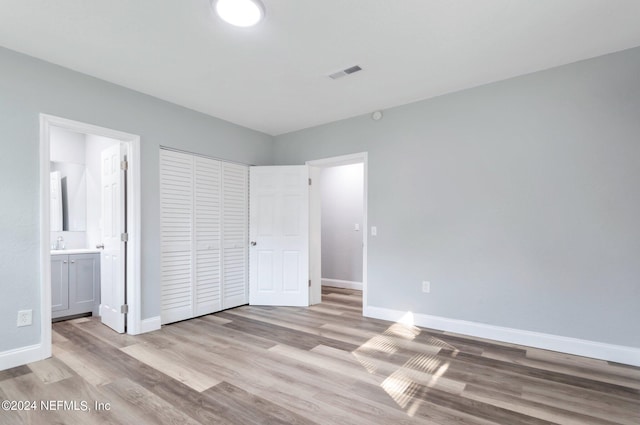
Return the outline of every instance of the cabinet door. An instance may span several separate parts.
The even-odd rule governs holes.
[[[100,272],[99,254],[73,254],[69,256],[69,314],[78,314],[92,312],[98,297],[97,282]]]
[[[65,315],[67,313],[55,313],[58,312],[63,312],[69,309],[69,292],[68,269],[68,255],[55,255],[51,257],[51,283],[52,317],[55,318]]]

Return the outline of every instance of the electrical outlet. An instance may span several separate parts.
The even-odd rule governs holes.
[[[428,281],[423,281],[422,284],[422,292],[426,293],[430,293],[430,282]]]
[[[30,309],[28,310],[24,310],[18,311],[17,322],[17,326],[19,327],[32,325],[32,310]]]

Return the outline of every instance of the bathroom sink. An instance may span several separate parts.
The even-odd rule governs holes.
[[[55,250],[51,250],[50,253],[52,255],[85,254],[86,253],[98,253],[102,250],[99,249],[83,248],[81,249],[71,249]]]

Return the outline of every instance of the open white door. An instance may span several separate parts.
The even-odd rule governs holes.
[[[307,166],[268,166],[268,167],[250,167],[250,265],[249,280],[250,284],[249,299],[251,305],[309,306],[309,204],[308,171]]]
[[[110,327],[117,332],[124,333],[125,329],[125,316],[123,309],[125,302],[125,245],[122,236],[125,231],[124,184],[124,172],[121,166],[124,156],[124,148],[121,143],[104,150],[101,154],[102,174],[101,182],[102,202],[102,235],[103,251],[101,257],[101,295],[100,314],[102,323]]]

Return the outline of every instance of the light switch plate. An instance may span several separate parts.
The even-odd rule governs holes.
[[[376,226],[372,226],[371,229],[371,235],[373,236],[377,236],[377,228]]]
[[[422,284],[422,292],[426,293],[430,293],[430,282],[428,281],[423,281]]]

